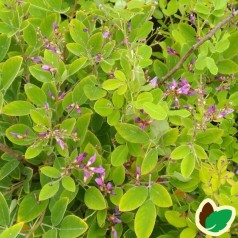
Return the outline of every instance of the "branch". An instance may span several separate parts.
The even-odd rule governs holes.
[[[159,83],[159,86],[163,84],[169,78],[179,69],[180,69],[182,65],[191,54],[201,45],[209,39],[221,28],[236,16],[238,15],[238,10],[231,13],[228,17],[223,20],[210,31],[206,36],[201,39],[190,48],[186,53],[172,69],[163,77]]]
[[[23,156],[17,152],[15,151],[11,148],[1,143],[0,144],[0,151],[1,151],[10,155],[17,159],[19,161],[28,166],[29,166],[34,169],[36,166],[33,165],[25,160],[24,156]]]

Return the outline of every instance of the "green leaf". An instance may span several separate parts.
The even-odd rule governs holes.
[[[205,224],[206,229],[210,232],[218,232],[226,228],[227,224],[230,220],[232,217],[232,210],[228,209],[222,209],[224,210],[216,211],[212,212],[206,219]]]
[[[5,34],[1,34],[0,37],[0,46],[1,44],[0,51],[0,62],[4,59],[7,53],[11,43],[11,38],[7,37],[7,35]]]
[[[121,145],[117,147],[116,148],[111,154],[111,164],[116,167],[119,166],[123,165],[127,160],[128,153],[128,149],[126,145]]]
[[[142,163],[141,168],[141,175],[143,175],[147,174],[152,171],[155,167],[158,161],[158,153],[156,149],[151,149],[146,155]]]
[[[195,238],[197,234],[197,230],[195,230],[191,228],[185,228],[180,234],[180,238],[189,238],[187,237],[191,238]]]
[[[91,115],[92,114],[89,113],[85,114],[79,117],[75,125],[77,132],[78,136],[80,139],[80,143],[82,144],[84,140],[89,124],[90,123]]]
[[[67,119],[66,119],[61,123],[60,128],[61,130],[65,130],[66,133],[71,134],[73,132],[75,124],[76,124],[76,119],[74,118],[69,118]]]
[[[80,236],[84,233],[85,233],[88,228],[88,225],[80,218],[74,215],[67,215],[63,220],[60,227],[59,237],[62,238],[75,238]]]
[[[146,21],[139,29],[136,35],[136,39],[143,39],[147,37],[152,30],[153,28],[153,22],[149,21]]]
[[[20,163],[18,160],[13,160],[9,161],[0,168],[0,180],[2,180],[6,177],[13,171],[17,168]]]
[[[18,100],[20,101],[15,101],[8,103],[4,108],[3,106],[2,112],[7,115],[10,116],[22,116],[27,115],[29,114],[31,110],[35,109],[35,107],[30,103],[26,101],[22,101]]]
[[[47,166],[43,166],[45,167],[41,167],[40,170],[42,173],[48,177],[53,178],[59,178],[61,176],[61,172],[57,169],[53,167]]]
[[[19,223],[18,223],[10,227],[5,230],[0,234],[0,238],[16,238],[21,231],[22,228],[24,224],[25,223],[21,222]]]
[[[87,207],[93,210],[101,210],[106,209],[107,205],[106,201],[99,189],[98,189],[94,187],[90,187],[90,188],[86,190],[85,194],[84,201]],[[95,202],[96,201],[98,202]]]
[[[214,128],[208,128],[206,131],[202,132],[198,132],[196,136],[196,142],[203,144],[206,144],[219,143],[224,132],[222,129]]]
[[[55,182],[50,182],[44,185],[40,192],[39,197],[39,201],[47,200],[48,199],[54,196],[57,192],[59,188],[59,181],[53,181]]]
[[[6,135],[9,140],[14,143],[20,145],[29,145],[33,143],[36,137],[35,133],[27,126],[23,124],[16,124],[14,125],[9,127],[6,131]],[[26,135],[26,131],[28,131],[28,135],[24,138],[17,138],[13,135],[11,134],[13,133],[21,136],[25,136]]]
[[[144,104],[147,103],[152,103],[153,99],[153,97],[152,93],[148,92],[143,92],[139,94],[137,98],[137,102],[136,100],[135,105],[137,109],[140,109],[144,108]]]
[[[182,159],[190,153],[191,153],[191,150],[189,146],[187,145],[182,145],[180,146],[175,148],[172,152],[170,156],[172,159],[177,160]]]
[[[156,206],[161,207],[169,207],[173,205],[171,197],[169,193],[165,187],[159,184],[154,184],[151,186],[150,193],[150,197],[152,201]]]
[[[23,58],[19,56],[16,56],[12,57],[4,62],[2,70],[1,88],[2,89],[6,91],[11,85],[19,72],[20,69],[22,64]]]
[[[84,89],[85,85],[95,85],[96,81],[96,80],[95,76],[91,75],[82,79],[75,87],[73,91],[73,102],[77,103],[79,106],[81,105],[87,101],[87,97],[84,92]]]
[[[32,192],[24,197],[19,206],[18,214],[17,219],[20,222],[28,222],[33,220],[39,216],[46,208],[48,204],[48,201],[38,201],[38,193]]]
[[[132,143],[145,143],[149,141],[149,137],[147,133],[141,129],[134,125],[129,124],[125,123],[120,123],[115,126],[115,127],[117,131],[120,135],[123,138],[128,141]]]
[[[94,105],[94,110],[100,115],[105,117],[106,116],[110,115],[113,111],[113,106],[112,102],[107,99],[103,98],[99,99]]]
[[[123,212],[134,210],[142,205],[145,201],[148,195],[148,190],[146,187],[142,186],[138,187],[133,187],[128,190],[122,197],[119,204],[119,210]]]
[[[162,138],[161,142],[166,146],[171,145],[175,143],[178,137],[178,132],[179,134],[178,128],[172,128],[163,135]]]
[[[199,2],[198,1],[195,7],[195,10],[199,13],[201,13],[205,15],[208,15],[210,13],[209,8],[205,5]]]
[[[74,180],[70,177],[68,176],[64,176],[62,179],[62,184],[65,189],[72,192],[75,192],[76,188]]]
[[[84,87],[84,91],[85,95],[89,98],[87,99],[93,100],[97,100],[106,96],[107,94],[107,92],[103,89],[102,89],[97,86],[93,85],[85,85]]]
[[[181,228],[187,226],[187,224],[186,220],[184,216],[182,216],[182,214],[177,211],[166,211],[165,213],[165,217],[169,223],[175,227]]]
[[[224,6],[225,8],[227,4],[227,0],[213,0],[214,2],[214,10],[219,10],[224,8]]]
[[[189,154],[182,160],[181,165],[181,174],[186,178],[190,177],[190,176],[194,170],[195,166],[195,158],[193,154]]]
[[[100,53],[103,47],[103,44],[104,40],[101,32],[96,32],[98,33],[93,34],[90,38],[87,44],[87,48],[92,52],[90,53],[94,55]]]
[[[167,115],[172,116],[179,116],[183,118],[189,117],[191,115],[190,111],[183,109],[181,110],[177,110],[169,111],[169,114]]]
[[[234,61],[230,60],[222,60],[224,61],[219,61],[217,67],[218,65],[218,69],[219,73],[224,74],[230,74],[237,73],[238,71],[238,63],[237,65]]]
[[[235,33],[232,33],[228,39],[230,43],[229,46],[229,48],[223,53],[223,57],[226,58],[231,58],[235,56],[236,54],[237,56],[238,50],[238,43],[237,45],[238,32],[236,31],[233,32]]]
[[[25,157],[26,159],[30,159],[34,158],[39,155],[42,151],[43,147],[43,145],[39,144],[41,145],[33,145],[27,148],[27,150],[25,152]]]
[[[47,71],[42,69],[40,65],[34,65],[29,67],[29,72],[30,70],[31,75],[39,81],[44,83],[51,82],[53,78],[52,74],[51,73]]]
[[[70,34],[72,38],[75,42],[85,46],[88,41],[88,32],[85,32],[84,29],[86,28],[84,24],[80,21],[76,19],[72,19],[70,23]]]
[[[156,219],[156,210],[154,205],[152,201],[148,200],[140,207],[136,213],[135,218],[135,224],[134,222],[135,231],[137,238],[141,238],[150,237],[154,227]]]
[[[62,220],[66,211],[69,201],[70,200],[66,197],[62,197],[57,201],[56,201],[52,209],[51,214],[51,221],[53,226],[55,226],[59,225],[59,224]]]
[[[29,23],[28,27],[26,27],[23,31],[24,40],[25,40],[28,45],[30,45],[35,46],[37,42],[38,39],[36,38],[38,37],[36,33],[36,29],[30,24]]]
[[[47,98],[44,92],[41,88],[38,87],[33,84],[28,83],[27,85],[26,83],[24,87],[25,91],[25,92],[29,100],[33,103],[38,106],[44,106],[46,104],[47,100]]]
[[[102,88],[106,90],[114,90],[118,88],[122,85],[124,84],[120,81],[116,79],[109,79],[105,81],[104,81],[102,85]]]
[[[153,103],[149,102],[147,102],[143,104],[143,108],[146,113],[148,113],[151,118],[157,120],[162,120],[166,119],[167,115],[167,113],[162,106],[157,104],[157,105]]]
[[[57,229],[55,228],[51,228],[53,229],[49,230],[45,233],[44,233],[42,238],[57,238]]]
[[[107,210],[106,209],[104,210],[99,210],[97,213],[97,222],[99,226],[100,227],[104,227],[107,216]]]
[[[218,68],[213,58],[209,57],[206,57],[205,59],[207,69],[208,68],[211,73],[211,74],[216,75],[218,72]]]
[[[204,149],[200,146],[196,144],[194,144],[194,147],[196,155],[199,159],[207,159],[207,154]]]
[[[86,57],[82,57],[78,59],[77,59],[70,64],[69,67],[68,72],[68,76],[70,76],[76,73],[82,68],[83,68],[87,60],[87,58]]]
[[[9,210],[8,205],[2,193],[0,191],[0,225],[3,226],[8,226],[10,221],[10,214]]]

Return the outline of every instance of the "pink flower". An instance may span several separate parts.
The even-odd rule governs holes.
[[[157,85],[158,87],[158,83],[157,80],[158,82],[158,77],[156,76],[152,79],[151,79],[150,83],[151,85],[156,87]]]
[[[62,150],[66,149],[65,148],[65,145],[63,141],[60,139],[56,137],[57,138],[55,138],[57,143],[58,143]]]

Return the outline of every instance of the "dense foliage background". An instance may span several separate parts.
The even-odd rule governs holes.
[[[24,237],[63,238],[85,237],[89,238],[118,237],[131,238],[135,237],[182,238],[208,237],[197,229],[194,220],[196,210],[203,199],[211,198],[219,205],[230,205],[238,209],[238,189],[237,174],[238,151],[236,113],[238,109],[238,85],[237,81],[238,63],[238,39],[236,11],[237,1],[229,0],[170,0],[149,1],[135,0],[88,1],[80,0],[0,0],[0,148],[1,153],[0,168],[0,238]],[[220,238],[238,237],[237,218],[229,231]]]

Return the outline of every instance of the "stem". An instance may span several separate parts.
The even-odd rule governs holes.
[[[71,14],[70,18],[71,20],[74,16],[76,11],[77,3],[78,5],[78,0],[75,0],[74,3],[73,9]]]
[[[29,238],[36,230],[41,224],[44,218],[46,210],[45,212],[44,210],[40,217],[37,223],[35,223],[33,227],[29,233],[25,236],[25,238]]]
[[[236,11],[235,11],[213,28],[206,36],[201,39],[190,48],[186,53],[172,69],[163,77],[159,83],[159,87],[161,85],[167,80],[178,70],[179,70],[188,57],[200,46],[205,42],[211,38],[216,32],[226,24],[231,21],[234,17],[238,15],[238,10]]]

